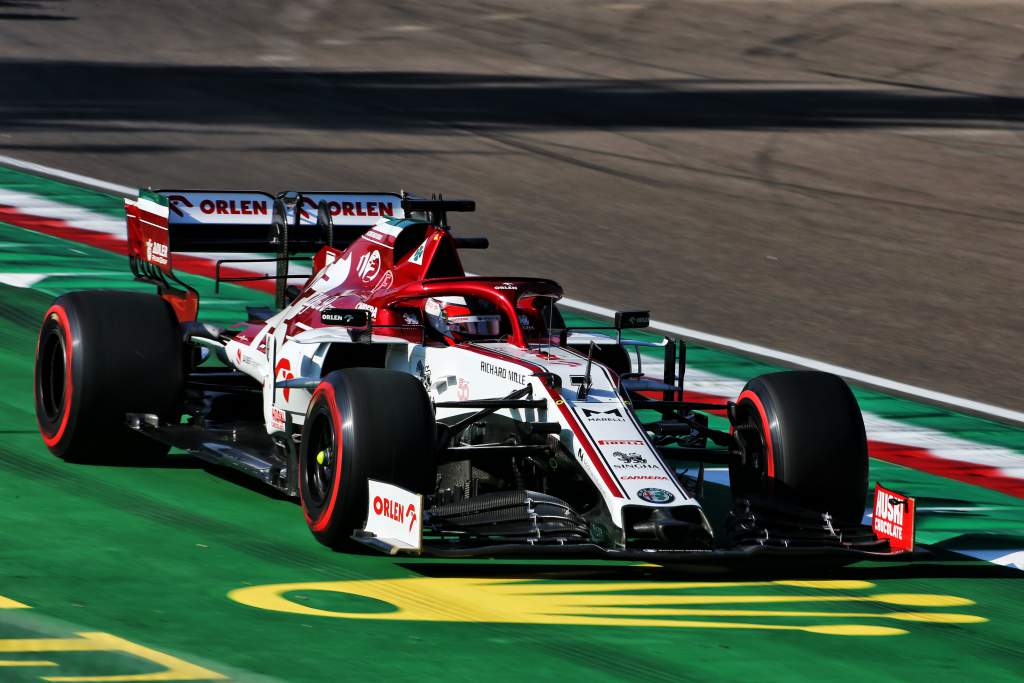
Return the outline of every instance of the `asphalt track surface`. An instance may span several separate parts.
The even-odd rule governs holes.
[[[272,2],[162,3],[11,0],[0,3],[0,153],[130,185],[279,189],[403,189],[475,197],[481,213],[458,223],[493,240],[491,252],[467,256],[468,267],[476,272],[555,276],[573,297],[612,307],[648,306],[657,318],[1017,410],[1024,408],[1017,348],[1024,329],[1021,164],[1024,159],[1024,69],[1020,38],[1024,9],[1018,2],[618,2]]]

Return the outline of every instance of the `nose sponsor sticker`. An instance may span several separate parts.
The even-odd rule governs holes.
[[[658,488],[644,488],[637,491],[637,496],[641,499],[647,502],[657,504],[666,504],[675,501],[675,496],[671,492]]]
[[[407,550],[419,550],[422,545],[422,496],[390,484],[369,480],[367,521],[364,530],[384,542],[396,548]]]

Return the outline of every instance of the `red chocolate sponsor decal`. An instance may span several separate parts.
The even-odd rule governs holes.
[[[872,530],[879,539],[888,539],[893,551],[913,551],[914,541],[915,499],[887,489],[876,483],[872,524]]]

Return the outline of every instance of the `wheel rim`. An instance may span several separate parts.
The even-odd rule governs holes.
[[[311,428],[309,446],[306,450],[303,467],[306,489],[309,494],[309,505],[316,508],[322,507],[327,501],[333,486],[336,466],[336,450],[334,426],[327,415],[320,413],[314,420]]]
[[[740,417],[739,424],[734,426],[738,438],[742,440],[747,459],[746,469],[749,475],[758,479],[767,476],[767,436],[764,432],[765,427],[754,404],[748,400],[743,400],[738,404]]]
[[[46,335],[40,347],[39,362],[39,372],[37,382],[37,389],[44,418],[48,423],[56,422],[62,413],[65,401],[67,372],[66,363],[67,354],[64,338],[57,329],[51,329],[50,333]]]

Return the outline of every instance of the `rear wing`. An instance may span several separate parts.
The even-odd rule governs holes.
[[[387,193],[365,193],[291,192],[276,196],[262,192],[220,191],[142,190],[137,200],[125,199],[129,236],[133,230],[159,230],[146,236],[153,240],[162,239],[167,252],[221,252],[234,253],[280,251],[282,234],[276,223],[286,223],[288,228],[289,253],[316,251],[326,243],[328,229],[326,217],[318,217],[319,203],[324,202],[331,223],[339,228],[337,237],[341,243],[332,246],[344,247],[381,219],[404,216],[400,195]],[[141,225],[132,223],[136,220],[143,221]]]
[[[344,248],[383,218],[404,218],[402,195],[391,193],[340,192],[290,192],[277,195],[257,191],[141,190],[137,199],[125,199],[129,255],[132,270],[137,279],[153,282],[164,292],[174,292],[197,300],[194,291],[172,273],[172,254],[182,252],[244,254],[268,252],[277,254],[278,274],[266,277],[279,280],[280,300],[288,277],[287,262],[294,254],[314,252],[327,245]]]

